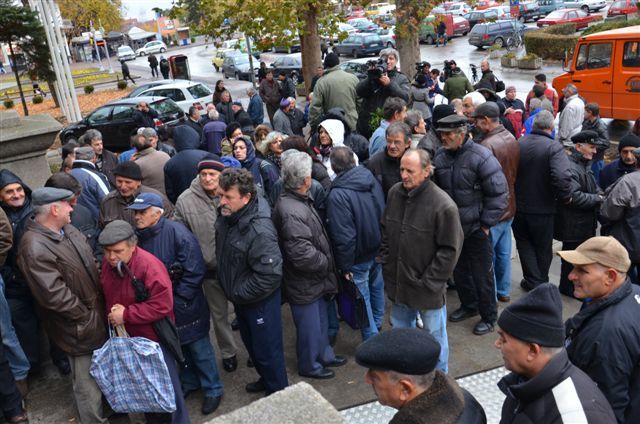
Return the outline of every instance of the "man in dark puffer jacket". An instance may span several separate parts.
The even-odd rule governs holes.
[[[498,161],[488,149],[473,142],[467,133],[467,121],[465,117],[451,115],[438,121],[438,130],[442,135],[443,148],[437,152],[434,160],[435,170],[435,181],[454,201],[458,207],[465,238],[460,258],[454,272],[454,277],[461,302],[461,307],[450,315],[449,319],[453,322],[461,321],[474,316],[480,312],[481,319],[474,328],[474,334],[481,335],[491,332],[497,317],[496,297],[493,270],[493,256],[489,234],[490,228],[497,224],[508,204],[508,184]]]

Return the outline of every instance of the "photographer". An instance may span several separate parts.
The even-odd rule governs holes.
[[[371,62],[366,78],[358,83],[356,90],[357,95],[363,99],[362,105],[358,115],[357,128],[358,132],[367,138],[371,137],[372,131],[369,124],[372,113],[379,108],[381,108],[388,97],[401,97],[406,103],[409,99],[410,85],[408,78],[395,68],[398,62],[398,52],[394,49],[389,48],[382,51],[380,57],[377,62]]]
[[[158,112],[151,108],[147,102],[142,101],[137,104],[135,109],[133,113],[133,118],[137,128],[155,128],[154,119],[158,117]]]

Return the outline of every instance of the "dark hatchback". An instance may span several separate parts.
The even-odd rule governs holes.
[[[334,52],[339,55],[351,55],[356,58],[363,56],[377,55],[385,47],[382,40],[379,35],[371,33],[358,33],[350,35],[343,41],[335,45]]]
[[[104,147],[110,150],[119,152],[130,148],[130,137],[136,132],[137,127],[133,119],[133,114],[136,104],[142,101],[147,102],[159,115],[156,127],[164,125],[174,126],[184,118],[184,111],[172,100],[165,97],[138,97],[136,98],[124,98],[110,102],[96,109],[79,122],[69,125],[60,132],[60,140],[64,144],[72,140],[76,140],[89,129],[95,129],[100,131],[103,137]]]
[[[277,78],[280,72],[280,71],[284,71],[288,77],[289,75],[296,85],[303,82],[301,53],[293,53],[285,56],[281,56],[275,59],[271,66],[273,68],[273,72],[274,78]]]
[[[468,38],[469,44],[479,48],[492,46],[494,43],[500,47],[506,44],[506,40],[514,33],[514,26],[521,34],[530,30],[535,30],[535,28],[526,27],[525,25],[520,22],[511,20],[502,20],[488,23],[479,23],[474,26],[470,32]]]

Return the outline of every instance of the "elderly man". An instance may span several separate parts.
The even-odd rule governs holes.
[[[134,162],[124,162],[119,164],[114,171],[116,182],[116,189],[110,192],[103,200],[100,206],[100,215],[99,224],[100,228],[104,228],[110,222],[116,220],[123,220],[135,226],[134,216],[133,211],[126,209],[140,193],[153,193],[159,195],[163,200],[164,217],[169,218],[173,215],[174,207],[164,195],[158,191],[142,184],[142,174],[139,166]]]
[[[375,154],[365,165],[378,180],[382,185],[385,198],[392,186],[401,181],[400,170],[400,160],[406,150],[410,148],[411,144],[411,130],[404,122],[400,121],[389,125],[386,130],[386,146],[384,150]]]
[[[173,307],[174,303],[171,280],[161,261],[153,255],[137,246],[137,238],[131,225],[123,220],[115,220],[107,225],[98,239],[105,253],[102,265],[101,282],[104,292],[106,309],[109,313],[108,318],[111,325],[124,325],[128,334],[133,337],[143,337],[157,342],[161,342],[152,324],[166,317],[174,321]],[[170,350],[160,344],[175,393],[176,411],[170,414],[146,413],[148,422],[158,422],[189,423],[189,418],[181,386],[177,364]],[[142,284],[149,297],[143,301],[136,301],[136,293],[132,276]]]
[[[640,288],[629,281],[627,274],[631,261],[626,250],[614,237],[593,237],[583,243],[574,250],[557,252],[561,257],[575,267],[568,276],[574,285],[574,296],[585,301],[583,307],[575,316],[567,320],[565,345],[571,362],[582,370],[594,380],[609,402],[619,423],[640,423],[640,336],[640,322],[637,318],[640,311]]]
[[[462,110],[464,115],[468,121],[469,131],[471,136],[474,141],[479,142],[484,135],[480,129],[476,126],[474,113],[475,113],[476,108],[483,104],[487,101],[481,93],[475,91],[465,95],[462,100]]]
[[[554,117],[549,111],[541,111],[535,116],[532,132],[519,140],[520,156],[517,179],[515,185],[516,213],[512,227],[523,273],[523,279],[519,285],[526,290],[530,290],[540,284],[549,282],[549,270],[552,259],[553,225],[556,208],[556,198],[563,203],[569,202],[572,192],[570,166],[568,157],[559,143],[554,143],[551,135],[554,129]]]
[[[463,321],[480,313],[481,319],[474,327],[473,334],[484,335],[494,330],[494,324],[497,317],[497,311],[490,230],[497,224],[507,207],[509,191],[507,181],[498,161],[489,150],[473,142],[467,133],[467,119],[456,115],[452,115],[438,121],[438,130],[442,135],[443,148],[438,151],[435,158],[435,181],[453,200],[457,204],[465,238],[459,260],[453,273],[461,304],[461,306],[448,317],[453,322]]]
[[[162,200],[159,195],[152,193],[140,193],[128,208],[134,211],[134,221],[140,247],[157,257],[163,263],[171,278],[174,296],[174,310],[178,334],[187,366],[180,376],[185,394],[202,388],[204,394],[202,413],[206,415],[212,413],[218,408],[223,392],[223,388],[219,378],[214,350],[209,338],[210,318],[207,303],[202,290],[202,281],[206,270],[199,244],[191,232],[181,223],[169,220],[163,217]]]
[[[416,315],[420,315],[424,328],[437,340],[441,347],[437,367],[443,373],[448,373],[448,354],[449,350],[446,326],[446,282],[451,277],[462,248],[464,238],[457,207],[453,200],[430,179],[433,169],[428,153],[423,150],[410,149],[402,156],[400,169],[402,182],[393,186],[388,195],[386,207],[381,221],[382,239],[377,260],[382,266],[387,295],[392,302],[391,311],[391,323],[394,328],[415,327]],[[409,221],[413,230],[405,233],[404,228]],[[421,246],[418,251],[414,246]]]
[[[509,193],[508,205],[497,224],[491,228],[491,242],[493,249],[493,256],[494,276],[498,301],[506,302],[510,301],[511,277],[511,255],[512,247],[511,226],[516,209],[515,192],[515,185],[520,157],[520,150],[516,140],[510,132],[506,130],[499,120],[500,112],[498,105],[493,102],[486,102],[476,108],[473,115],[478,129],[482,134],[481,145],[490,149],[500,164],[508,185]]]
[[[356,166],[353,152],[348,147],[337,147],[332,150],[330,158],[332,168],[336,174],[327,198],[326,207],[327,211],[326,226],[331,239],[337,269],[340,275],[354,282],[358,287],[366,303],[369,326],[360,330],[364,341],[377,333],[382,326],[384,315],[384,285],[381,274],[381,266],[374,260],[380,244],[380,221],[384,206],[384,194],[380,185],[373,174],[362,166]]]
[[[219,184],[221,219],[216,220],[216,255],[220,282],[228,299],[233,302],[243,342],[260,377],[257,381],[247,384],[245,390],[251,393],[266,392],[267,395],[283,389],[288,385],[284,356],[280,305],[281,301],[282,258],[278,243],[277,233],[271,220],[269,205],[263,197],[257,196],[256,185],[250,172],[244,169],[225,169],[220,177]],[[228,246],[240,246],[229,250]]]
[[[365,137],[370,138],[372,134],[372,130],[369,123],[372,115],[378,108],[382,108],[387,98],[392,97],[398,97],[406,102],[409,101],[410,85],[409,79],[397,69],[399,58],[398,52],[394,49],[389,48],[381,51],[380,56],[380,60],[386,61],[386,72],[380,73],[376,66],[368,70],[367,77],[359,82],[356,87],[356,93],[358,97],[362,99],[361,107],[358,112],[358,117],[356,126],[357,131]]]
[[[618,179],[627,174],[638,170],[638,159],[633,151],[640,148],[640,137],[631,133],[629,133],[619,140],[618,146],[619,158],[612,161],[601,170],[599,177],[599,185],[603,191],[611,185],[615,183]]]
[[[97,129],[88,129],[84,135],[84,142],[94,150],[96,158],[95,162],[95,166],[98,171],[106,176],[111,186],[115,186],[115,178],[113,171],[117,165],[117,156],[112,152],[104,148],[102,134]]]
[[[73,163],[70,173],[82,186],[82,192],[77,202],[90,210],[93,218],[96,222],[99,218],[99,213],[100,203],[109,192],[111,188],[106,176],[97,170],[95,164],[96,158],[94,150],[88,146],[84,146],[76,149],[76,158]]]
[[[481,87],[490,87],[493,92],[497,92],[497,79],[494,74],[490,67],[488,60],[485,59],[480,62],[480,67],[482,74],[481,79],[473,86],[476,90]]]
[[[307,120],[303,111],[296,107],[296,99],[293,97],[289,97],[290,107],[287,113],[288,118],[289,118],[293,134],[299,136],[304,136],[304,129],[307,124]]]
[[[564,347],[564,328],[562,318],[562,304],[558,290],[553,284],[546,283],[537,287],[522,298],[510,305],[503,311],[498,320],[498,337],[494,346],[501,351],[505,366],[511,373],[501,379],[497,386],[506,396],[502,409],[501,423],[529,422],[534,423],[563,423],[568,422],[613,423],[615,418],[608,402],[591,378],[570,362]]]
[[[176,204],[174,219],[184,224],[193,234],[199,242],[207,269],[203,281],[203,288],[211,314],[216,338],[222,358],[223,369],[228,372],[234,372],[237,367],[237,349],[229,320],[228,301],[218,279],[215,245],[215,224],[218,218],[219,197],[217,193],[220,174],[225,168],[224,164],[215,160],[207,159],[198,163],[197,168],[198,175],[193,180],[190,187],[180,195]]]
[[[187,114],[184,121],[183,125],[191,128],[198,134],[199,140],[203,140],[203,124],[201,123],[201,119],[200,110],[195,106],[190,106]]]
[[[572,84],[568,84],[562,91],[564,95],[564,108],[560,114],[558,126],[558,139],[564,146],[569,148],[572,146],[571,137],[581,131],[584,118],[585,103],[579,96],[577,87]]]
[[[480,424],[486,423],[486,417],[483,408],[469,392],[459,386],[453,378],[435,368],[439,358],[440,346],[434,337],[427,332],[417,329],[393,329],[379,334],[358,346],[356,353],[356,363],[368,369],[365,375],[365,382],[371,385],[380,403],[398,410],[390,422],[394,424],[405,423],[425,424],[438,422]]]
[[[388,97],[385,101],[383,107],[383,118],[380,123],[380,125],[373,133],[369,141],[369,157],[373,157],[377,153],[383,151],[385,145],[386,135],[386,131],[390,124],[397,122],[403,122],[406,116],[407,112],[406,102],[402,99],[397,97]]]
[[[279,109],[275,113],[272,120],[273,122],[273,129],[283,134],[290,136],[294,135],[290,120],[288,114],[292,106],[290,101],[286,98],[281,100]]]
[[[164,180],[165,178],[164,171],[164,166],[170,159],[169,155],[156,149],[153,144],[150,138],[142,134],[134,135],[134,147],[136,148],[135,161],[140,168],[143,177],[142,181],[144,185],[159,191],[166,196]]]
[[[256,88],[250,87],[246,89],[246,93],[249,98],[249,103],[247,111],[252,122],[255,127],[264,123],[264,106],[261,96],[257,93]]]
[[[334,372],[327,367],[342,366],[347,362],[346,358],[335,355],[328,338],[327,296],[337,293],[336,270],[328,235],[310,197],[312,159],[307,153],[290,150],[282,155],[282,179],[284,188],[273,210],[273,221],[278,234],[283,254],[283,297],[290,305],[296,329],[296,347],[299,375],[309,378],[324,379],[335,377]]]
[[[27,222],[18,251],[18,264],[33,295],[43,323],[48,335],[68,356],[71,367],[73,392],[81,423],[107,423],[102,411],[102,393],[89,373],[93,351],[101,347],[106,340],[106,329],[104,305],[97,266],[91,249],[83,235],[70,224],[72,208],[69,202],[75,196],[71,191],[55,188],[41,188],[33,192],[34,219]]]

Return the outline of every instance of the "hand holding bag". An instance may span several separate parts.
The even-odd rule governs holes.
[[[368,328],[369,322],[365,300],[360,291],[353,280],[348,280],[344,278],[340,278],[338,285],[338,291],[336,298],[339,313],[342,318],[351,328],[356,329]]]

